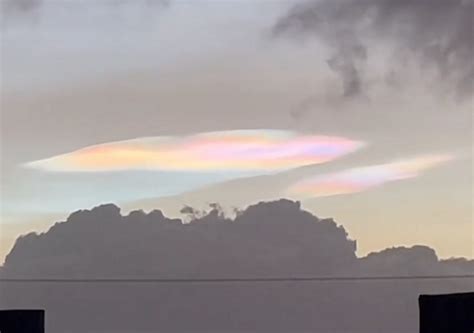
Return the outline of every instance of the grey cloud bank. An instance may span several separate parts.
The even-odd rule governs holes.
[[[331,219],[321,219],[301,209],[298,202],[283,199],[273,202],[262,202],[237,212],[236,218],[225,218],[218,204],[212,204],[210,209],[184,225],[180,219],[167,219],[160,210],[155,210],[147,214],[138,210],[124,216],[116,205],[105,205],[71,214],[66,222],[57,223],[47,232],[39,235],[33,233],[19,238],[0,272],[2,278],[126,278],[131,279],[164,278],[243,278],[329,276],[393,276],[474,274],[474,261],[463,259],[439,260],[433,249],[423,246],[390,248],[358,259],[355,254],[356,242],[350,239],[346,231]],[[236,283],[206,284],[144,284],[129,282],[101,284],[87,283],[66,284],[48,283],[44,284],[1,283],[1,307],[46,307],[50,332],[100,330],[168,331],[173,332],[197,331],[294,332],[358,332],[417,332],[417,298],[419,293],[464,291],[472,289],[472,280],[455,279],[435,280],[395,280],[379,281]]]

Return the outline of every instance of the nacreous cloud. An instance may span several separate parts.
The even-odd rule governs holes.
[[[26,167],[50,171],[75,172],[86,172],[132,170],[194,171],[254,171],[258,172],[277,171],[307,165],[327,162],[356,150],[363,146],[362,142],[339,137],[304,135],[282,130],[235,130],[228,131],[201,133],[187,136],[159,137],[142,138],[91,146],[65,154],[27,163]]]
[[[384,184],[390,182],[412,178],[419,176],[423,171],[454,159],[453,155],[426,155],[410,159],[402,160],[390,163],[363,167],[350,169],[335,173],[317,176],[305,179],[298,182],[289,187],[288,191],[289,195],[305,198],[306,197],[320,197],[361,192]]]

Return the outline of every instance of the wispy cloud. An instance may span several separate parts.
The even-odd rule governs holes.
[[[186,136],[158,137],[143,138],[91,146],[65,154],[27,163],[27,167],[49,171],[80,172],[114,171],[123,170],[155,170],[178,171],[257,171],[262,172],[283,170],[306,165],[328,162],[358,149],[363,146],[362,142],[339,137],[309,135],[305,135],[287,131],[275,130],[237,130],[227,131],[202,133]]]
[[[298,2],[275,24],[273,32],[278,36],[283,34],[298,38],[314,36],[334,50],[328,61],[328,66],[341,77],[344,97],[352,96],[362,93],[364,86],[364,78],[361,70],[373,54],[377,46],[387,43],[394,52],[390,69],[395,70],[394,64],[398,64],[407,56],[413,56],[421,67],[430,66],[438,71],[442,79],[439,83],[446,84],[446,89],[455,91],[463,96],[471,94],[474,77],[474,64],[472,54],[474,49],[472,24],[473,20],[474,1],[470,0],[309,0]]]
[[[288,192],[290,195],[300,197],[321,197],[362,192],[387,183],[418,177],[426,170],[455,159],[453,155],[445,154],[447,155],[426,155],[384,164],[375,165],[349,169],[334,173],[316,176],[304,179],[290,186]]]

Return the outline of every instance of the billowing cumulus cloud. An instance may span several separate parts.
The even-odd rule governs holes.
[[[124,216],[118,207],[112,204],[74,212],[63,222],[58,222],[43,234],[31,233],[18,238],[0,271],[0,277],[9,279],[126,279],[126,283],[4,283],[0,283],[0,308],[30,308],[40,306],[45,309],[48,316],[48,333],[64,332],[74,328],[76,332],[334,332],[388,332],[416,332],[418,328],[417,296],[421,294],[462,292],[472,290],[472,279],[447,278],[453,275],[471,275],[474,270],[474,261],[463,258],[443,260],[428,246],[393,247],[361,257],[356,256],[357,245],[345,228],[329,218],[320,218],[302,209],[300,203],[283,199],[250,205],[233,218],[224,217],[217,206],[188,223],[167,217],[158,208],[150,212],[134,211]],[[264,282],[237,281],[218,283],[218,279],[269,279],[321,277],[381,277],[387,277],[383,280]],[[179,279],[207,279],[208,283],[132,283],[136,279]],[[414,276],[444,276],[444,279],[406,279]],[[399,275],[406,278],[388,280]]]
[[[361,192],[387,183],[416,177],[422,174],[423,171],[454,159],[453,155],[428,155],[384,164],[354,168],[335,173],[317,176],[302,180],[290,186],[288,192],[292,195],[300,197],[320,197]]]
[[[307,165],[327,162],[356,150],[362,146],[362,142],[339,137],[308,135],[298,134],[293,132],[277,130],[235,130],[194,134],[189,136],[157,137],[144,138],[110,143],[86,147],[79,150],[45,159],[26,163],[27,167],[51,171],[76,172],[86,172],[132,170],[201,171],[255,171],[259,172],[276,171]]]

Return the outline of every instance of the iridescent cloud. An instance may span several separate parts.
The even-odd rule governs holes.
[[[275,130],[237,130],[229,131],[203,133],[179,137],[159,137],[143,138],[91,146],[65,154],[27,163],[27,167],[51,171],[76,172],[87,172],[129,170],[207,171],[277,171],[312,164],[324,163],[354,151],[361,147],[364,143],[340,137],[305,135],[287,131]]]
[[[397,161],[390,163],[363,167],[350,169],[330,174],[316,176],[302,180],[292,185],[288,190],[289,195],[301,197],[320,197],[361,192],[381,185],[387,183],[416,177],[422,174],[423,171],[454,159],[453,155],[426,155],[409,159]]]

